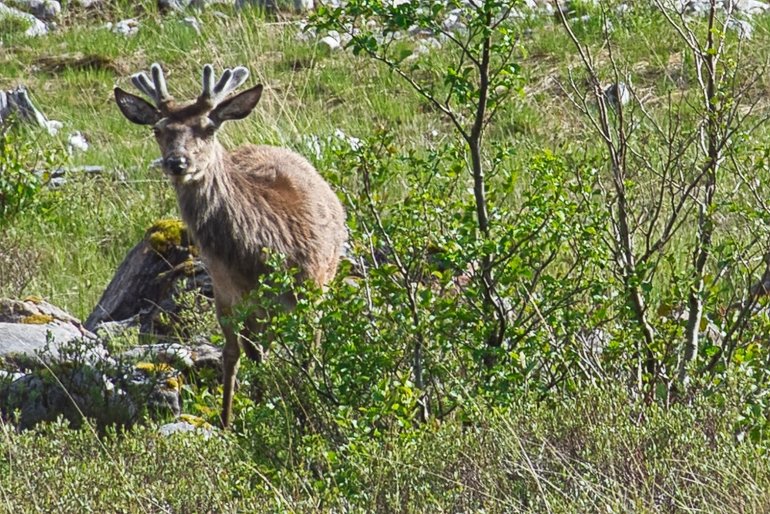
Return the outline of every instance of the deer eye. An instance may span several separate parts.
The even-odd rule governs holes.
[[[213,136],[216,131],[216,127],[214,124],[210,124],[203,127],[201,131],[202,135],[204,138],[208,138],[213,137]]]

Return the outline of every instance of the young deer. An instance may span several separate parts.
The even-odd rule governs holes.
[[[262,358],[262,346],[251,343],[263,332],[259,319],[265,314],[257,311],[246,323],[243,331],[237,335],[226,319],[270,271],[265,262],[267,249],[285,255],[287,265],[298,270],[297,281],[310,279],[321,287],[334,277],[346,238],[344,209],[333,191],[307,160],[292,151],[278,147],[246,145],[229,152],[216,140],[216,132],[225,121],[243,119],[253,110],[264,88],[260,84],[231,97],[227,95],[246,80],[249,73],[245,67],[226,69],[215,85],[212,66],[204,65],[202,94],[195,101],[177,104],[169,94],[161,67],[154,63],[151,68],[152,80],[143,72],[132,76],[132,83],[153,101],[154,105],[117,87],[114,91],[116,102],[125,117],[135,123],[152,127],[162,154],[162,168],[175,189],[182,217],[199,249],[213,282],[217,315],[226,339],[223,354],[224,386],[222,423],[225,428],[231,422],[233,393],[240,356],[239,340],[248,356],[259,362]],[[292,309],[295,297],[287,292],[274,299],[282,307]]]

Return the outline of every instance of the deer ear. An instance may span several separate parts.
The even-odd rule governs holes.
[[[153,125],[159,121],[162,117],[158,109],[143,99],[116,87],[114,90],[115,99],[118,106],[125,117],[132,122],[141,125]]]
[[[222,102],[209,114],[209,118],[217,125],[225,121],[242,119],[249,115],[259,101],[264,87],[260,84]]]

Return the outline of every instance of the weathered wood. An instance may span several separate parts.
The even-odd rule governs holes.
[[[85,327],[95,331],[101,322],[122,321],[137,316],[141,333],[160,336],[169,334],[170,328],[158,323],[160,313],[167,313],[173,321],[180,310],[174,296],[184,291],[198,290],[208,298],[214,297],[211,282],[205,267],[197,257],[197,251],[190,241],[186,229],[180,220],[161,220],[148,230],[144,239],[131,250],[122,263],[94,309],[85,322]]]

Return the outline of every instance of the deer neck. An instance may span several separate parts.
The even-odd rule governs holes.
[[[223,225],[231,209],[232,196],[236,189],[229,171],[231,164],[229,156],[219,142],[213,140],[211,149],[206,159],[198,163],[200,179],[189,182],[175,182],[174,185],[182,218],[200,245],[205,246],[208,241],[201,241],[208,233],[216,234],[216,225]]]

